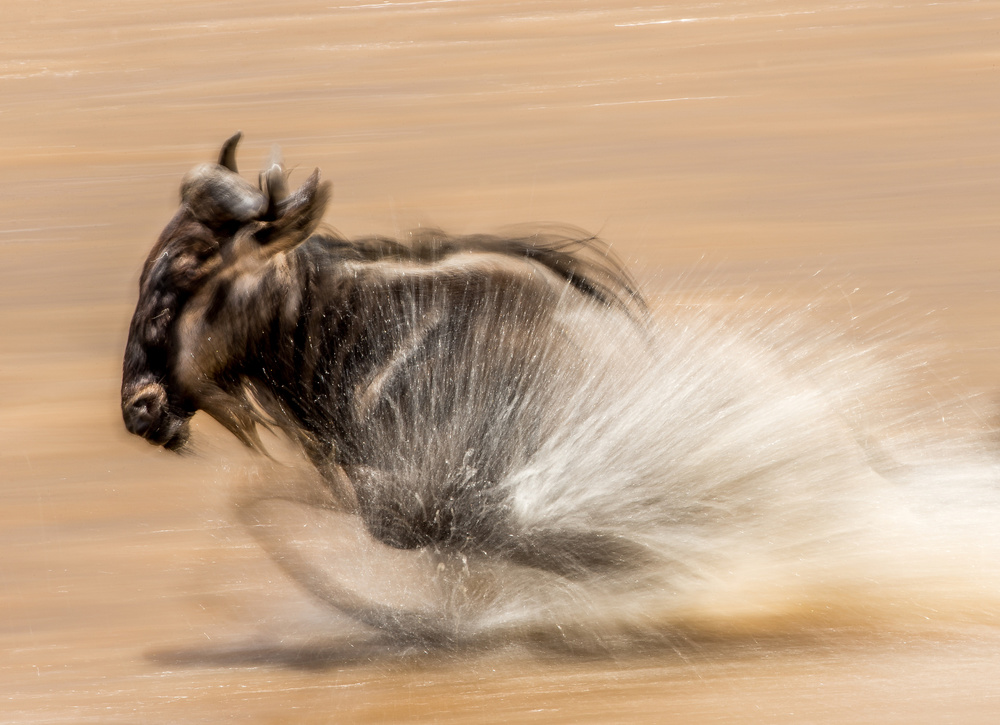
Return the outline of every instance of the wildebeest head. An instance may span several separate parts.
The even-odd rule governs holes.
[[[175,450],[181,448],[188,438],[188,421],[198,408],[209,409],[210,385],[190,373],[184,374],[184,355],[191,356],[178,329],[186,308],[195,300],[203,300],[240,277],[252,273],[305,240],[319,223],[329,195],[329,183],[320,184],[318,169],[295,193],[288,194],[284,170],[276,158],[260,176],[259,189],[239,177],[234,153],[242,134],[238,133],[224,143],[217,164],[201,164],[186,175],[181,185],[181,207],[161,234],[146,261],[141,275],[139,300],[131,322],[123,365],[122,410],[126,429],[154,444]]]

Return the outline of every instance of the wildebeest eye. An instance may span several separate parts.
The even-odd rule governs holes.
[[[202,274],[202,261],[196,254],[186,251],[178,254],[175,258],[172,267],[172,271],[176,281],[180,283],[196,281]]]
[[[213,262],[218,246],[197,240],[195,243],[177,252],[171,265],[172,274],[176,284],[187,287],[203,278],[214,266]]]

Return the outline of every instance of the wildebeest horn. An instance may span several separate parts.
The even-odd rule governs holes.
[[[267,202],[263,194],[237,174],[222,165],[204,164],[197,167],[187,174],[182,183],[181,192],[182,201],[187,204],[196,218],[208,224],[230,221],[246,222],[260,217],[267,207]]]
[[[267,200],[267,208],[262,218],[272,220],[278,217],[278,206],[288,197],[288,188],[284,169],[282,164],[280,149],[276,143],[272,149],[270,161],[268,168],[260,174],[259,185]]]
[[[236,160],[236,148],[242,136],[242,132],[238,131],[223,143],[218,164],[202,164],[187,174],[182,182],[181,193],[182,201],[189,207],[196,218],[208,224],[233,221],[245,222],[258,218],[268,205],[264,195],[238,175]]]
[[[236,149],[238,144],[242,137],[242,132],[238,130],[235,134],[225,141],[220,152],[218,164],[226,168],[234,173],[238,173],[238,169],[236,161]]]

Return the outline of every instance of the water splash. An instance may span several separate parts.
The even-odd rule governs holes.
[[[565,297],[551,323],[535,327],[529,342],[516,310],[460,354],[471,372],[465,376],[426,375],[406,383],[432,426],[407,449],[403,429],[384,432],[393,459],[380,462],[406,482],[458,477],[461,489],[501,472],[491,486],[505,495],[460,501],[481,527],[497,529],[473,543],[403,551],[380,544],[335,500],[255,498],[241,509],[265,547],[310,592],[398,639],[455,643],[543,642],[576,648],[608,649],[684,639],[781,635],[833,628],[945,628],[957,620],[994,623],[1000,608],[1000,465],[987,429],[962,400],[928,402],[925,361],[888,333],[860,339],[856,331],[819,325],[806,313],[690,297],[658,312],[653,330],[622,321],[622,315]],[[415,490],[388,485],[388,496],[434,497],[440,490],[429,484]],[[513,364],[527,357],[545,374],[529,373]],[[464,401],[439,416],[441,400]],[[515,384],[498,386],[497,378],[520,376]],[[490,465],[500,452],[513,466]],[[454,363],[454,348],[440,353]],[[273,487],[276,474],[260,474]]]

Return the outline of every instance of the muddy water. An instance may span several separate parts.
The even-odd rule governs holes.
[[[252,172],[277,141],[298,181],[316,165],[337,184],[329,223],[349,235],[433,224],[461,233],[530,220],[558,220],[601,232],[653,290],[695,284],[760,300],[821,300],[819,316],[845,322],[891,303],[893,323],[911,331],[904,343],[946,358],[936,378],[941,389],[995,397],[1000,369],[1000,93],[1000,3],[762,2],[635,4],[445,0],[375,3],[246,2],[138,4],[121,0],[50,0],[7,6],[0,34],[0,652],[0,722],[286,722],[476,721],[575,722],[993,722],[999,714],[1000,634],[992,613],[929,628],[930,632],[821,633],[804,640],[733,638],[685,645],[673,651],[597,660],[511,651],[391,660],[334,649],[332,636],[348,624],[330,620],[276,571],[235,523],[228,504],[244,454],[212,422],[197,422],[197,455],[178,459],[126,436],[117,411],[118,364],[141,260],[175,205],[178,179],[236,129],[244,130],[243,169]],[[198,648],[215,658],[156,656]]]

